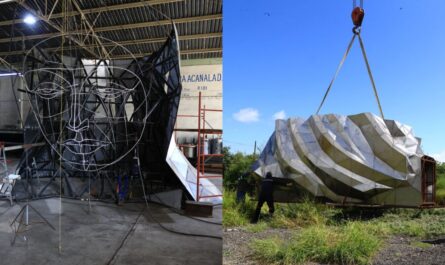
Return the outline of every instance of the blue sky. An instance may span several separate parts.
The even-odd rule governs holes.
[[[303,0],[290,0],[272,1],[268,0],[232,1],[224,1],[224,59],[223,63],[224,79],[224,141],[232,150],[252,153],[255,139],[261,148],[265,145],[274,128],[274,116],[285,113],[287,117],[299,116],[307,118],[315,112],[352,35],[350,14],[352,9],[352,0],[321,0],[317,1]],[[362,29],[362,36],[381,101],[385,118],[394,119],[413,127],[415,135],[422,138],[423,151],[445,162],[445,0],[418,1],[414,0],[365,0],[364,7],[366,13]],[[353,114],[363,112],[379,113],[358,42],[354,45],[320,113]]]

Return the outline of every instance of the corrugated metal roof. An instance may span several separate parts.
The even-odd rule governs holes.
[[[152,0],[148,1],[128,0],[94,0],[86,1],[74,0],[68,1],[46,0],[25,0],[23,4],[13,3],[0,4],[0,57],[10,61],[20,61],[24,51],[46,38],[59,34],[58,28],[62,28],[64,19],[69,22],[64,25],[69,25],[67,30],[71,32],[82,28],[85,32],[86,25],[82,23],[82,17],[71,1],[75,1],[98,36],[105,38],[103,42],[105,49],[111,49],[113,46],[108,40],[120,43],[132,52],[139,56],[152,53],[160,47],[171,29],[170,18],[175,22],[180,40],[180,48],[183,59],[201,59],[222,57],[222,0]],[[31,26],[23,23],[24,16],[32,11],[42,15],[43,20],[49,18],[49,23],[42,20]],[[53,48],[60,45],[60,39],[53,39],[47,43],[47,47]],[[119,57],[119,52],[125,53],[123,48],[113,50],[112,54]],[[53,8],[53,14],[49,15]],[[68,12],[62,13],[62,9]],[[85,45],[91,47],[91,43]],[[65,7],[61,5],[67,3]]]

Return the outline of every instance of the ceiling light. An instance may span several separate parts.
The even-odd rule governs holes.
[[[22,76],[21,73],[18,73],[12,72],[10,73],[0,73],[0,77],[11,76]]]
[[[36,20],[37,19],[33,16],[29,14],[24,18],[24,22],[29,25],[31,25],[35,24]]]

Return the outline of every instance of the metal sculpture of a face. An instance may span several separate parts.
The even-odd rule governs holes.
[[[28,66],[32,60],[35,66],[24,72],[23,76],[26,86],[26,91],[29,96],[32,110],[44,138],[56,154],[71,168],[86,171],[96,171],[113,164],[130,154],[140,140],[145,127],[144,118],[147,114],[146,92],[142,81],[137,73],[138,69],[134,67],[130,69],[128,61],[118,63],[108,60],[75,58],[72,53],[66,56],[54,56],[42,63],[38,63],[36,68],[35,58],[30,51],[27,55]],[[40,52],[38,48],[43,42],[34,46],[34,54]],[[126,51],[123,47],[119,47],[121,51]],[[140,117],[136,121],[135,116]]]

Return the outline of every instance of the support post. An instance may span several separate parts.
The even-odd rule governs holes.
[[[201,158],[202,154],[201,131],[201,92],[199,92],[198,107],[198,149],[197,156],[198,154],[197,171],[197,187],[196,196],[196,200],[198,203],[200,199],[199,196],[199,192],[200,178],[200,174]]]

